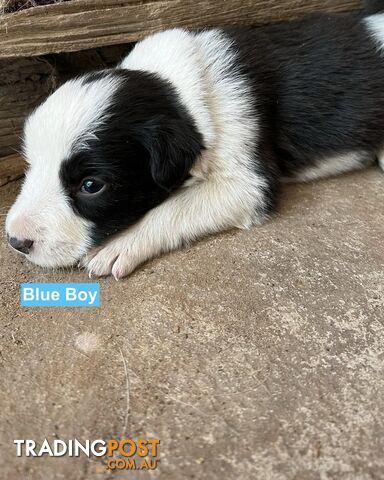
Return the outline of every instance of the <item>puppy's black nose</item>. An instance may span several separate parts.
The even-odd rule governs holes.
[[[9,243],[11,247],[20,252],[24,254],[28,254],[33,244],[33,240],[28,239],[22,240],[19,239],[15,237],[10,237],[9,239]]]

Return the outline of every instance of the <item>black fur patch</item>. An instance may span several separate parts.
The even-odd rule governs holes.
[[[83,83],[91,82],[108,75],[118,76],[122,82],[114,95],[112,106],[105,112],[109,118],[103,127],[95,131],[96,138],[87,142],[88,148],[75,151],[62,165],[60,175],[62,183],[78,214],[94,223],[93,240],[96,245],[100,244],[106,237],[125,229],[138,220],[151,209],[163,202],[169,195],[185,181],[196,159],[203,149],[202,137],[196,128],[193,120],[178,98],[177,93],[170,84],[149,73],[116,69],[99,72],[86,76]],[[79,195],[79,188],[84,177],[95,177],[107,183],[106,189],[98,195]]]
[[[378,46],[370,35],[360,14],[311,16],[303,21],[294,21],[258,28],[225,30],[235,41],[243,71],[250,80],[256,100],[260,129],[260,136],[271,149],[283,175],[292,176],[309,167],[317,165],[334,155],[355,152],[364,152],[362,162],[374,157],[384,144],[384,59],[378,52]]]

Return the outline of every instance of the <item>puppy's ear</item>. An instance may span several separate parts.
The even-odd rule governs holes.
[[[203,143],[201,135],[191,123],[176,119],[157,117],[146,124],[144,138],[142,136],[142,142],[149,153],[150,157],[150,167],[152,176],[155,182],[164,189],[169,191],[181,185],[187,176],[197,158],[200,154],[203,148]]]

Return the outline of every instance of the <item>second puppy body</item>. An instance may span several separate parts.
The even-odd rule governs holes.
[[[289,179],[309,180],[361,168],[378,158],[383,163],[384,134],[384,14],[327,16],[255,29],[213,30],[197,33],[177,29],[153,35],[139,43],[117,68],[88,75],[65,83],[33,113],[26,123],[24,141],[25,156],[30,165],[21,193],[8,216],[6,226],[11,245],[35,263],[44,266],[70,265],[80,260],[92,276],[113,274],[118,279],[128,274],[144,261],[207,234],[234,227],[247,228],[264,221],[274,209],[279,182]]]

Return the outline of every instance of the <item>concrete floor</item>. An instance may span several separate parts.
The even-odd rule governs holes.
[[[84,273],[76,271],[49,272],[30,265],[10,251],[3,240],[0,245],[1,320],[0,325],[0,477],[9,480],[130,478],[134,479],[285,480],[359,480],[384,479],[384,175],[376,168],[367,171],[312,184],[285,187],[280,213],[266,225],[249,231],[234,231],[204,240],[188,249],[152,261],[124,281],[101,279],[102,309],[23,309],[19,307],[19,283],[25,281],[87,281]],[[152,437],[160,439],[160,466],[156,472],[108,473],[100,460],[81,458],[16,458],[13,439],[76,438],[80,440],[129,436],[133,438]],[[2,219],[19,186],[16,182],[0,189]],[[129,403],[127,399],[126,367],[129,384]]]

